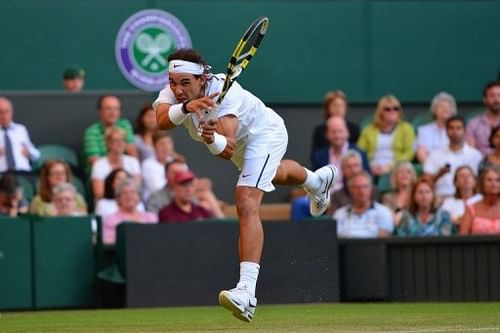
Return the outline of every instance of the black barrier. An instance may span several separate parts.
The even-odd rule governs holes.
[[[218,292],[223,289],[233,288],[239,276],[239,261],[237,252],[238,236],[238,225],[231,223],[206,223],[143,225],[128,223],[123,226],[126,258],[126,306],[133,307],[199,305],[216,305]],[[257,295],[260,303],[338,302],[339,292],[336,235],[334,222],[318,222],[301,224],[279,223],[264,223],[265,243],[262,264],[257,290]]]
[[[455,236],[451,237],[435,237],[407,238],[395,237],[387,239],[339,240],[339,250],[341,267],[342,301],[375,300],[406,301],[500,301],[500,238],[496,236]]]

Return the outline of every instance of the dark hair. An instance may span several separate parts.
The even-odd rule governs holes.
[[[158,131],[153,132],[152,138],[153,144],[154,146],[160,140],[164,138],[172,138],[172,137],[168,131],[156,130]]]
[[[447,119],[446,124],[446,128],[447,130],[449,126],[452,122],[457,121],[461,122],[464,128],[466,127],[466,123],[464,118],[463,117],[458,115],[454,115]]]
[[[10,196],[11,195],[15,195],[20,187],[20,185],[15,175],[11,173],[6,173],[0,177],[0,192]]]
[[[490,81],[484,86],[483,91],[483,97],[486,97],[487,94],[490,89],[497,86],[500,87],[500,80],[498,79],[496,80]]]
[[[489,137],[489,146],[492,148],[496,148],[493,143],[493,139],[495,135],[500,129],[500,125],[495,127],[491,130],[491,133]]]
[[[339,90],[336,90],[332,91],[326,92],[323,103],[324,116],[325,120],[329,118],[330,117],[329,112],[329,105],[337,99],[340,99],[344,101],[346,105],[346,110],[348,107],[348,102],[347,97],[343,91]]]
[[[173,60],[182,60],[189,61],[195,63],[202,64],[205,68],[205,73],[209,72],[210,67],[208,64],[201,55],[201,54],[196,51],[196,50],[189,48],[182,48],[184,49],[179,49],[169,55],[168,60],[169,62]],[[196,78],[200,77],[200,75],[194,75]]]
[[[103,197],[107,199],[115,199],[115,191],[113,187],[113,184],[119,172],[125,172],[129,178],[131,176],[130,175],[125,169],[121,168],[117,168],[110,172],[106,178],[105,177],[104,186],[104,193]]]
[[[148,103],[141,108],[140,112],[136,118],[135,123],[135,133],[140,134],[138,135],[143,135],[145,131],[145,128],[143,120],[144,115],[149,111],[154,109],[152,105],[153,104]]]
[[[107,95],[103,95],[99,96],[97,100],[96,105],[97,110],[99,110],[103,107],[102,106],[104,99],[109,98],[107,97],[112,97],[119,98],[114,95],[109,95],[109,94]]]
[[[72,177],[72,173],[70,168],[68,164],[64,160],[56,159],[51,159],[45,161],[40,171],[39,180],[39,189],[38,193],[44,202],[51,202],[53,197],[53,189],[49,183],[49,178],[50,172],[53,167],[57,165],[61,165],[64,167],[66,179],[65,182],[71,182]]]
[[[435,203],[436,199],[436,195],[434,191],[434,184],[430,181],[424,178],[420,178],[413,186],[411,191],[410,202],[408,210],[411,215],[414,216],[418,213],[418,205],[415,201],[415,194],[417,190],[420,185],[425,184],[429,186],[433,195],[433,201],[431,205],[431,209],[430,211],[431,213],[435,213],[437,209]]]

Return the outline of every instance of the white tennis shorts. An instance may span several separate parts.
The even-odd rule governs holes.
[[[288,136],[286,128],[283,122],[279,122],[271,131],[252,136],[249,141],[245,149],[242,169],[236,186],[242,186],[255,187],[265,192],[270,192],[276,189],[272,183],[282,159],[286,151],[288,140]]]

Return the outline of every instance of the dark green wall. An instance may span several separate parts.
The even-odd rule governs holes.
[[[461,100],[480,101],[482,85],[494,77],[500,68],[500,1],[342,1],[214,0],[210,1],[126,0],[0,0],[0,90],[59,89],[62,68],[68,64],[79,63],[87,70],[87,89],[135,89],[122,76],[114,60],[114,41],[119,27],[134,12],[148,8],[157,8],[165,10],[177,16],[190,32],[194,47],[200,50],[217,71],[223,71],[227,58],[244,29],[258,15],[267,15],[271,19],[270,29],[254,61],[241,79],[247,86],[267,102],[282,103],[319,102],[327,90],[338,88],[345,90],[352,101],[375,101],[380,95],[391,92],[405,101],[427,101],[438,91],[447,90]]]

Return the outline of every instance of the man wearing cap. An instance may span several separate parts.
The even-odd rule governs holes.
[[[85,77],[85,71],[81,67],[77,65],[72,66],[68,67],[63,71],[63,86],[64,90],[70,92],[74,93],[79,92],[83,89]]]
[[[205,219],[214,217],[212,213],[201,206],[193,203],[195,192],[194,182],[195,176],[191,170],[183,170],[174,175],[172,187],[174,197],[171,203],[163,208],[159,212],[159,219],[160,223],[180,223]]]
[[[253,318],[257,302],[255,294],[264,240],[264,233],[259,214],[259,210],[264,193],[275,190],[274,184],[302,186],[311,198],[310,210],[313,216],[322,215],[328,207],[330,200],[330,191],[335,181],[337,171],[334,166],[327,165],[313,172],[305,168],[296,161],[283,159],[288,141],[288,135],[283,119],[254,95],[235,82],[227,93],[221,104],[216,107],[215,99],[222,90],[225,78],[225,74],[211,74],[210,67],[194,49],[180,49],[169,55],[169,84],[160,93],[153,105],[157,114],[157,122],[160,129],[167,130],[181,124],[186,127],[192,139],[205,144],[211,154],[227,160],[231,160],[240,171],[236,186],[236,204],[240,230],[239,246],[240,256],[240,279],[235,288],[221,291],[219,295],[219,303],[241,321],[250,322]],[[206,110],[210,111],[210,119],[204,115]]]

